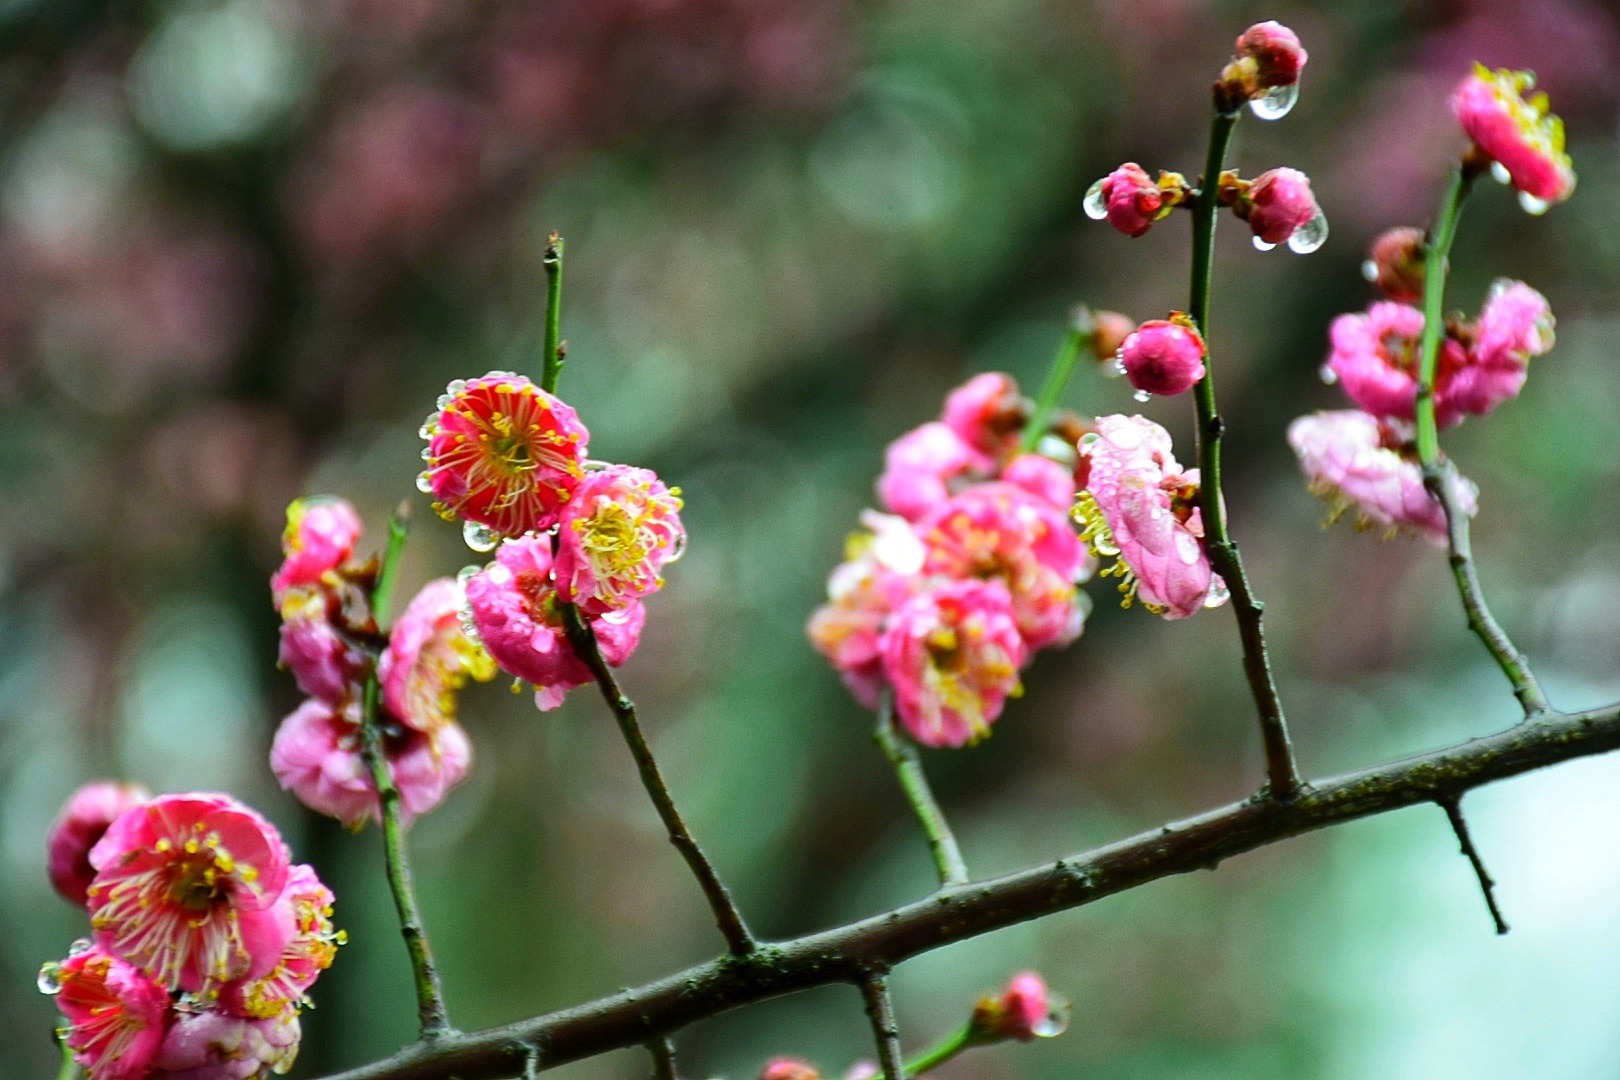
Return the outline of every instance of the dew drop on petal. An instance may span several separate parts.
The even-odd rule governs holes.
[[[1105,192],[1106,178],[1099,180],[1088,189],[1083,202],[1083,208],[1088,217],[1094,220],[1102,220],[1107,218],[1108,210]]]
[[[1250,109],[1257,118],[1264,120],[1273,120],[1280,119],[1291,111],[1298,99],[1300,85],[1296,82],[1288,85],[1269,88],[1249,100]]]
[[[1289,249],[1298,254],[1309,254],[1319,249],[1327,240],[1329,233],[1328,221],[1324,214],[1319,212],[1294,231],[1288,240]]]
[[[60,966],[57,962],[50,962],[42,966],[37,977],[37,986],[40,993],[46,995],[53,996],[59,993],[62,988],[59,974]]]
[[[88,938],[80,937],[71,944],[68,951],[69,958],[79,956],[92,949],[92,943]]]
[[[1493,178],[1503,185],[1507,185],[1511,183],[1511,175],[1506,167],[1499,161],[1493,161],[1490,167],[1490,171]]]
[[[424,471],[417,476],[416,481],[416,486],[418,490],[424,493],[432,493],[432,478],[429,472]]]
[[[687,546],[687,536],[683,531],[674,536],[670,551],[665,560],[666,564],[678,561],[685,553]]]
[[[423,439],[431,439],[435,433],[433,423],[434,417],[430,417],[419,427],[418,436]]]
[[[463,567],[456,575],[456,579],[459,584],[465,585],[472,577],[481,572],[483,568],[475,564],[471,564]]]
[[[1145,390],[1138,389],[1133,395],[1133,399],[1140,403],[1145,403],[1151,400],[1152,394]]]
[[[1374,260],[1368,259],[1362,263],[1361,269],[1364,279],[1371,283],[1376,283],[1379,276],[1379,269],[1377,264]]]
[[[1263,252],[1273,250],[1277,245],[1263,240],[1259,235],[1253,237],[1253,246],[1258,250]]]
[[[612,463],[605,461],[594,459],[587,459],[581,463],[582,470],[586,472],[600,472],[610,468]]]
[[[463,537],[468,547],[477,552],[488,552],[496,547],[500,538],[495,532],[484,525],[471,521],[466,521],[463,527]]]
[[[1319,375],[1323,383],[1327,385],[1333,385],[1338,382],[1339,376],[1330,363],[1324,363],[1319,370]]]
[[[1551,205],[1550,202],[1533,196],[1526,192],[1520,191],[1518,195],[1518,200],[1522,209],[1532,215],[1539,216],[1547,212]]]
[[[1066,465],[1072,465],[1076,457],[1076,447],[1055,435],[1047,434],[1040,437],[1036,447],[1037,453]]]
[[[1082,435],[1078,443],[1079,449],[1083,452],[1088,450],[1101,441],[1101,436],[1095,432],[1088,432]]]

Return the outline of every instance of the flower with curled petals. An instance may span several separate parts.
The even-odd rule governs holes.
[[[1013,459],[1002,471],[1000,478],[1003,482],[1023,488],[1061,510],[1065,510],[1072,504],[1075,493],[1073,469],[1040,454],[1021,454]]]
[[[494,371],[475,380],[453,382],[421,430],[428,443],[420,486],[435,497],[435,509],[449,521],[458,517],[483,526],[499,536],[514,537],[554,526],[559,509],[571,498],[583,474],[582,462],[589,434],[573,409],[523,376]]]
[[[1082,535],[1097,557],[1116,557],[1117,561],[1099,574],[1119,577],[1124,607],[1139,598],[1145,607],[1167,619],[1185,618],[1205,607],[1218,606],[1228,598],[1223,581],[1211,571],[1198,504],[1199,470],[1182,470],[1174,456],[1169,432],[1140,416],[1115,415],[1097,418],[1097,431],[1081,440],[1088,467],[1086,486],[1078,498],[1073,516],[1085,527]]]
[[[941,418],[943,423],[954,431],[970,446],[993,459],[999,459],[1015,445],[1027,419],[1029,410],[1013,377],[1003,372],[988,372],[974,376],[947,396]]]
[[[297,1011],[289,1007],[267,1019],[241,1016],[211,1007],[179,1011],[156,1056],[153,1080],[260,1080],[268,1076],[288,1073],[294,1064],[302,1032]]]
[[[230,796],[209,794],[163,795],[125,812],[111,824],[89,856],[97,872],[86,896],[98,944],[136,965],[165,987],[205,993],[230,980],[263,976],[275,966],[284,945],[284,932],[270,909],[287,881],[288,851],[271,823]]]
[[[618,464],[586,473],[570,502],[561,510],[554,574],[563,598],[594,615],[625,609],[663,586],[662,567],[682,554],[686,535],[678,513],[682,506],[679,489],[669,489],[652,471]]]
[[[300,612],[285,619],[280,630],[278,663],[293,674],[299,689],[306,694],[338,705],[353,696],[367,672],[369,660],[364,651],[344,637],[323,614],[307,614]]]
[[[287,883],[277,905],[291,925],[291,932],[277,966],[267,975],[249,982],[228,984],[219,995],[220,1007],[228,1012],[257,1019],[273,1019],[289,1008],[298,1011],[308,1005],[307,994],[321,973],[332,965],[338,947],[347,939],[343,932],[335,930],[332,923],[334,896],[309,865],[297,864],[290,868]]]
[[[1463,331],[1468,340],[1467,362],[1449,378],[1444,398],[1451,409],[1474,415],[1488,414],[1498,403],[1518,395],[1527,377],[1529,360],[1552,349],[1555,321],[1545,296],[1523,282],[1500,279],[1494,283],[1477,321]]]
[[[468,680],[487,681],[494,677],[495,664],[478,642],[468,635],[461,623],[461,611],[465,600],[462,586],[455,579],[443,578],[428,582],[412,600],[390,633],[389,645],[377,664],[386,709],[404,725],[430,735],[456,718],[456,695]]]
[[[931,421],[907,432],[890,444],[885,453],[885,467],[877,482],[878,499],[884,508],[909,520],[916,520],[947,499],[953,481],[986,477],[992,472],[995,463],[989,456],[971,445],[952,427],[943,422]]]
[[[1331,351],[1326,366],[1352,400],[1364,410],[1380,417],[1409,420],[1414,418],[1421,339],[1425,320],[1423,312],[1408,305],[1383,300],[1370,305],[1365,313],[1343,314],[1335,319],[1330,330]],[[1436,371],[1436,415],[1439,426],[1448,427],[1460,422],[1464,413],[1447,397],[1451,378],[1468,362],[1465,348],[1447,335],[1441,339]]]
[[[166,1034],[172,1001],[167,991],[134,965],[98,947],[85,948],[82,940],[77,951],[62,962],[49,965],[41,975],[56,987],[56,1005],[68,1022],[64,1038],[76,1064],[85,1070],[90,1080],[145,1080]]]
[[[142,785],[109,781],[95,781],[81,786],[66,802],[47,834],[47,867],[51,883],[62,896],[76,904],[85,904],[87,890],[96,873],[88,855],[113,821],[124,812],[149,800],[152,794]]]
[[[1476,63],[1474,71],[1459,84],[1451,99],[1451,108],[1464,130],[1482,152],[1498,164],[1520,194],[1524,208],[1536,214],[1571,196],[1576,180],[1571,159],[1565,149],[1565,134],[1562,119],[1550,113],[1546,94],[1537,92],[1526,99],[1525,93],[1534,87],[1535,77],[1527,71],[1493,70]]]
[[[362,528],[358,515],[351,504],[341,499],[326,497],[311,497],[294,500],[286,509],[287,523],[281,540],[285,559],[271,579],[272,592],[279,606],[284,596],[294,589],[311,589],[320,586],[325,575],[339,567],[351,557]]]
[[[927,552],[910,524],[901,517],[866,510],[860,516],[865,529],[851,534],[846,543],[846,558],[830,575],[827,588],[829,601],[814,612],[806,629],[815,648],[831,662],[858,701],[867,708],[877,709],[884,680],[879,639],[890,613],[921,587],[921,572]]]

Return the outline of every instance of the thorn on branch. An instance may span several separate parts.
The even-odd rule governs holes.
[[[1495,882],[1489,875],[1477,850],[1474,845],[1460,806],[1460,796],[1442,795],[1435,801],[1446,813],[1454,833],[1459,841],[1461,853],[1468,858],[1475,872],[1482,894],[1498,935],[1508,934],[1510,927],[1505,921],[1497,904],[1494,893]]]

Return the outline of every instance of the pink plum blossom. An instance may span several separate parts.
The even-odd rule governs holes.
[[[1550,114],[1546,94],[1523,95],[1534,86],[1534,77],[1527,71],[1491,70],[1477,63],[1474,71],[1461,82],[1451,98],[1451,107],[1461,126],[1481,151],[1504,169],[1514,187],[1530,199],[1525,208],[1538,211],[1567,198],[1574,190],[1576,179],[1571,160],[1565,149],[1564,127],[1559,117]]]
[[[393,627],[386,650],[377,664],[386,709],[404,725],[429,734],[444,724],[456,720],[456,695],[469,679],[487,681],[494,677],[495,664],[477,641],[470,637],[462,626],[461,613],[465,598],[462,585],[450,577],[429,581],[412,600]]]
[[[65,1039],[76,1063],[85,1070],[91,1080],[145,1080],[163,1041],[170,1017],[171,1000],[167,991],[134,965],[98,947],[85,948],[82,940],[78,951],[60,963],[48,965],[44,973],[57,987],[56,1006],[68,1021]]]
[[[536,686],[536,706],[547,711],[561,704],[568,690],[592,682],[594,677],[567,640],[552,571],[553,556],[549,537],[527,537],[502,543],[493,563],[467,580],[465,588],[471,618],[484,647],[504,671]],[[614,667],[623,663],[636,648],[645,620],[645,609],[637,602],[624,608],[599,615],[586,615],[604,659]]]
[[[1543,295],[1523,282],[1499,279],[1493,285],[1475,325],[1471,352],[1471,362],[1492,366],[1513,361],[1523,363],[1550,350],[1553,346],[1555,321],[1548,302]]]
[[[1295,235],[1319,219],[1325,224],[1325,220],[1312,192],[1309,179],[1304,173],[1292,168],[1278,168],[1263,173],[1250,184],[1245,200],[1239,206],[1240,213],[1245,217],[1257,241],[1270,246],[1292,241],[1296,250],[1305,250]]]
[[[156,1056],[154,1080],[253,1080],[290,1071],[297,1053],[301,1030],[297,1012],[289,1007],[269,1018],[242,1017],[215,1009],[203,1008],[179,1012]]]
[[[1364,269],[1368,278],[1391,300],[1403,303],[1415,303],[1423,298],[1426,270],[1426,238],[1423,230],[1407,226],[1388,229],[1375,239],[1369,250],[1369,257]]]
[[[1041,454],[1021,454],[1013,459],[1003,470],[1000,478],[1003,482],[1020,487],[1041,498],[1064,512],[1072,505],[1075,493],[1073,470]]]
[[[1184,618],[1227,599],[1224,584],[1212,571],[1205,547],[1201,512],[1197,503],[1199,470],[1183,470],[1174,457],[1170,436],[1162,427],[1140,416],[1115,415],[1097,418],[1097,431],[1081,441],[1088,468],[1086,484],[1073,514],[1086,527],[1083,535],[1097,557],[1116,556],[1118,561],[1100,573],[1120,577],[1125,607],[1138,597],[1148,609],[1168,619]]]
[[[682,553],[686,535],[678,513],[682,505],[679,489],[668,489],[653,471],[619,464],[588,472],[562,511],[553,573],[564,598],[592,616],[625,609],[663,586],[662,567]]]
[[[70,796],[47,833],[48,874],[52,884],[63,897],[76,904],[85,904],[87,890],[96,872],[89,859],[90,852],[113,821],[124,812],[149,800],[152,794],[142,785],[103,780],[85,784]]]
[[[272,1019],[290,1007],[296,1011],[308,1005],[307,994],[321,973],[329,968],[345,936],[334,928],[331,920],[334,897],[310,866],[300,864],[290,867],[287,883],[277,903],[292,928],[278,965],[268,974],[254,981],[229,984],[219,993],[220,1008],[237,1015],[259,1019]]]
[[[350,558],[361,533],[361,522],[352,505],[342,499],[317,497],[296,500],[287,507],[287,522],[282,541],[284,561],[271,580],[271,588],[279,603],[282,596],[292,589],[307,589],[319,586],[326,574],[336,569]]]
[[[285,943],[285,929],[271,909],[286,881],[290,856],[276,829],[259,814],[229,796],[210,794],[163,795],[126,811],[112,823],[89,855],[97,874],[88,889],[88,905],[98,944],[129,961],[166,987],[207,992],[233,979],[261,977],[275,967]]]
[[[1090,576],[1089,556],[1064,512],[1024,489],[1001,481],[970,486],[916,524],[926,552],[924,574],[951,580],[998,580],[1006,586],[1019,630],[1030,650],[1067,644],[1079,635],[1085,614],[1078,600],[1077,583]]]
[[[1380,529],[1387,537],[1404,530],[1443,548],[1448,540],[1443,506],[1427,492],[1413,451],[1390,426],[1361,411],[1346,410],[1299,417],[1289,427],[1288,440],[1298,456],[1312,491],[1324,498],[1330,506],[1330,523],[1354,508],[1359,527]],[[1477,510],[1477,487],[1458,476],[1454,492],[1458,506],[1471,517]]]
[[[959,748],[987,737],[1007,698],[1021,693],[1018,674],[1028,655],[1013,614],[1011,598],[1001,580],[957,580],[914,596],[895,611],[880,641],[884,675],[894,690],[895,709],[903,726],[922,745]]]
[[[1261,89],[1290,85],[1297,82],[1308,57],[1297,35],[1289,28],[1275,21],[1267,21],[1250,26],[1236,41],[1234,56],[1239,60],[1252,60],[1255,67],[1254,82]]]
[[[1407,305],[1382,300],[1371,305],[1364,314],[1344,314],[1335,319],[1330,330],[1331,351],[1327,366],[1353,401],[1374,416],[1412,420],[1414,413],[1424,313]],[[1463,345],[1448,336],[1441,339],[1435,382],[1437,422],[1444,428],[1461,421],[1463,413],[1447,394],[1454,374],[1468,361]]]
[[[943,422],[973,448],[993,459],[998,459],[1016,442],[1027,417],[1027,410],[1016,382],[1011,376],[1000,372],[989,372],[974,376],[947,396],[942,415]]]
[[[1136,162],[1127,162],[1098,182],[1088,194],[1088,202],[1095,202],[1103,212],[1099,215],[1092,211],[1093,215],[1104,217],[1119,231],[1133,238],[1142,236],[1168,212],[1164,189]]]
[[[523,376],[494,371],[475,380],[452,382],[421,430],[428,442],[427,463],[421,482],[437,501],[434,507],[447,519],[461,518],[486,527],[498,536],[514,537],[551,528],[580,483],[588,432],[573,409]]]
[[[771,1059],[760,1072],[758,1080],[820,1080],[821,1075],[814,1065],[801,1059],[783,1056]]]
[[[828,600],[809,620],[808,633],[813,645],[832,663],[860,704],[876,710],[884,683],[880,639],[890,613],[919,589],[926,552],[910,523],[900,517],[867,510],[860,516],[866,530],[852,534],[846,543],[846,559],[829,575]]]
[[[353,693],[366,673],[369,663],[364,651],[344,638],[323,615],[311,615],[295,612],[283,622],[280,632],[279,663],[292,672],[300,690],[307,695],[340,704]]]
[[[887,448],[884,471],[877,481],[879,499],[884,508],[910,520],[917,520],[949,497],[951,481],[961,478],[981,478],[992,474],[994,462],[988,455],[976,449],[946,423],[936,421],[923,424],[897,439]]]
[[[1178,395],[1191,388],[1206,372],[1204,361],[1206,352],[1203,340],[1195,327],[1183,321],[1173,319],[1146,321],[1124,340],[1120,352],[1120,359],[1126,375],[1134,388],[1147,393],[1164,396]]]
[[[375,785],[361,754],[361,732],[357,705],[351,704],[344,713],[327,701],[308,700],[283,721],[271,746],[270,765],[279,783],[311,809],[336,818],[350,828],[359,828],[367,818],[381,821]],[[384,734],[383,749],[400,796],[402,821],[407,823],[437,807],[449,790],[464,779],[471,765],[472,747],[460,724],[446,721],[429,734],[408,727]]]

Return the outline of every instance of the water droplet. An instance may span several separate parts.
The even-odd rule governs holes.
[[[1083,202],[1083,208],[1088,217],[1094,220],[1105,220],[1108,216],[1107,199],[1105,193],[1106,178],[1099,180],[1088,189]]]
[[[1036,446],[1037,453],[1066,465],[1072,465],[1076,457],[1075,447],[1056,435],[1048,434],[1042,436]]]
[[[1309,254],[1319,249],[1326,241],[1329,235],[1329,226],[1325,215],[1320,212],[1295,230],[1288,240],[1289,249],[1298,254]]]
[[[1550,202],[1533,196],[1526,192],[1520,191],[1518,195],[1518,200],[1522,209],[1532,215],[1539,216],[1547,212],[1551,205]]]
[[[447,387],[448,395],[454,395],[459,394],[466,389],[467,384],[466,380],[461,379],[451,380]]]
[[[1490,171],[1493,178],[1503,185],[1507,185],[1511,184],[1511,175],[1506,167],[1500,161],[1493,161],[1490,167]]]
[[[60,977],[60,964],[53,962],[42,965],[37,978],[37,986],[40,993],[53,996],[59,993],[62,988]]]
[[[441,410],[449,406],[453,400],[452,396],[447,393],[439,396],[436,400],[437,407]]]
[[[1263,91],[1249,101],[1250,109],[1257,118],[1264,120],[1273,120],[1280,119],[1291,111],[1298,99],[1299,93],[1299,86],[1297,82],[1283,86],[1273,87]]]
[[[1133,399],[1139,403],[1145,403],[1151,400],[1152,394],[1145,390],[1137,389],[1133,395]]]
[[[1377,263],[1371,259],[1363,261],[1361,269],[1364,279],[1371,283],[1376,283],[1379,276],[1379,269]]]
[[[1224,604],[1230,599],[1230,593],[1223,579],[1218,576],[1212,576],[1210,588],[1203,605],[1206,608],[1215,608]]]
[[[431,447],[422,448],[420,456],[425,461],[431,461],[434,457]]]
[[[426,493],[432,493],[432,478],[429,472],[424,471],[417,476],[416,481],[416,486],[419,491]]]
[[[499,535],[485,525],[471,521],[466,521],[463,527],[463,537],[468,547],[477,552],[487,552],[493,550],[498,544],[500,539]]]
[[[1126,372],[1122,357],[1118,352],[1113,357],[1102,364],[1102,372],[1105,377],[1116,378],[1124,376]]]
[[[481,572],[484,567],[474,564],[463,567],[457,574],[456,579],[458,583],[464,585],[474,576]]]
[[[92,942],[87,938],[82,937],[75,940],[70,946],[68,952],[69,957],[76,957],[88,951],[92,948]]]
[[[1338,382],[1339,376],[1330,363],[1324,363],[1319,370],[1319,375],[1323,383],[1327,385],[1333,385]]]
[[[1278,245],[1264,241],[1259,235],[1253,236],[1253,246],[1258,250],[1263,252],[1272,250]]]
[[[683,531],[676,534],[673,539],[669,553],[665,560],[666,564],[678,561],[684,554],[687,548],[687,534]]]
[[[1051,1038],[1062,1034],[1069,1025],[1070,1007],[1066,1001],[1054,998],[1049,1000],[1049,1010],[1046,1016],[1032,1024],[1030,1030],[1038,1038]]]
[[[612,610],[595,617],[595,621],[601,622],[613,625],[625,625],[631,618],[633,613],[629,608],[621,610]]]
[[[419,427],[418,436],[423,439],[431,439],[434,433],[433,420],[436,418],[431,416]]]
[[[587,459],[581,463],[582,470],[586,472],[598,472],[603,471],[611,467],[612,463],[605,461],[594,459]]]
[[[1095,432],[1087,432],[1081,436],[1078,446],[1081,451],[1086,451],[1093,447],[1101,441],[1101,436]]]

